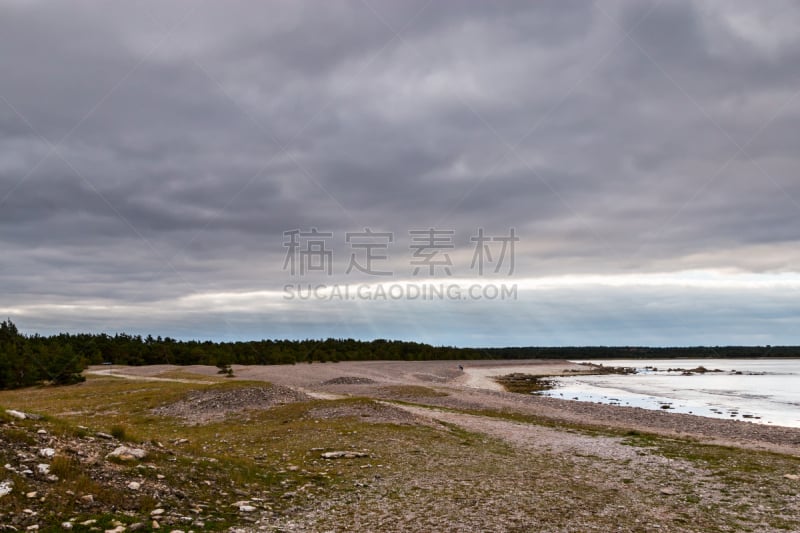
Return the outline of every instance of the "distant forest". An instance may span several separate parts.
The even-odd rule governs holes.
[[[269,340],[238,342],[184,341],[159,337],[118,334],[60,334],[47,337],[21,335],[11,319],[0,323],[0,389],[18,388],[42,383],[67,384],[83,381],[81,373],[88,365],[107,363],[130,365],[168,364],[183,365],[201,364],[227,368],[232,364],[260,365],[375,360],[446,360],[513,359],[691,358],[727,358],[800,357],[800,347],[775,346],[735,347],[578,347],[457,348],[412,342],[383,340],[361,341],[350,339],[304,340]]]

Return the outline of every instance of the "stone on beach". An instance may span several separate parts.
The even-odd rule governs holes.
[[[147,451],[139,448],[133,448],[125,446],[119,446],[105,457],[110,458],[116,458],[123,461],[141,460],[147,457]]]
[[[354,458],[360,458],[369,457],[369,454],[363,452],[347,451],[332,451],[320,454],[323,459],[336,459],[343,458],[347,459]]]

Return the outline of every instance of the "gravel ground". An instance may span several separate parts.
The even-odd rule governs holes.
[[[588,424],[600,427],[645,431],[668,436],[690,437],[705,442],[786,453],[800,456],[800,429],[759,424],[751,422],[717,419],[684,414],[650,410],[635,407],[607,405],[493,391],[476,390],[466,391],[452,387],[448,396],[428,399],[426,403],[456,408],[504,410],[543,417],[552,420],[580,424]]]
[[[331,399],[351,396],[379,399],[373,404],[316,406],[306,416],[316,418],[358,417],[366,421],[428,426],[432,438],[422,447],[389,446],[393,464],[407,467],[382,468],[380,455],[362,459],[361,476],[352,490],[342,490],[323,499],[298,502],[296,509],[280,518],[264,517],[260,524],[234,531],[646,531],[771,531],[796,530],[800,508],[795,461],[765,458],[766,469],[748,463],[750,455],[698,448],[684,440],[649,441],[637,431],[800,456],[800,430],[627,407],[602,405],[503,392],[489,378],[512,372],[545,375],[574,371],[578,365],[559,361],[465,362],[435,362],[362,362],[264,367],[233,367],[237,379],[269,381],[274,386],[235,398],[191,397],[168,407],[176,417],[198,409],[217,417],[220,404],[238,409],[271,403],[277,390],[281,402],[304,397]],[[212,376],[216,367],[157,367],[123,369],[127,373],[151,378],[175,369]],[[517,421],[498,415],[528,415],[543,423]],[[602,431],[587,431],[586,425]]]
[[[765,425],[752,422],[716,419],[623,406],[613,406],[504,392],[489,376],[520,372],[535,375],[555,375],[585,371],[586,367],[566,361],[548,360],[488,361],[375,361],[293,365],[253,366],[234,365],[236,379],[261,380],[292,388],[318,398],[334,398],[344,396],[370,396],[387,399],[399,399],[454,408],[504,410],[543,417],[556,421],[647,431],[669,436],[692,437],[703,441],[800,455],[800,429]],[[156,377],[161,373],[177,370],[215,377],[219,369],[208,366],[194,366],[154,365],[143,367],[113,367],[114,372],[146,377]],[[447,395],[421,398],[413,394],[404,395],[388,386],[424,386]],[[109,367],[96,367],[92,369],[109,371]]]
[[[267,409],[274,406],[309,399],[307,395],[290,388],[281,386],[269,385],[268,386],[241,388],[229,390],[210,390],[193,392],[187,397],[176,402],[153,409],[154,414],[179,418],[191,424],[203,424],[224,419],[230,415],[241,415],[244,411],[251,410]]]

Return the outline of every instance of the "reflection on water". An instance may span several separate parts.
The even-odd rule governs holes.
[[[633,366],[637,368],[637,374],[582,376],[556,378],[556,389],[541,393],[551,397],[643,408],[776,425],[800,427],[800,359],[760,359],[754,360],[696,359],[669,359],[665,360],[607,360],[590,362],[607,366]],[[700,367],[721,372],[694,373],[685,376],[681,371],[668,372],[668,369],[693,369]]]

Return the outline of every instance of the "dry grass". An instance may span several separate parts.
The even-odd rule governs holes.
[[[217,375],[200,374],[181,370],[171,370],[159,373],[155,377],[166,379],[171,379],[188,380],[204,382],[216,382],[221,383],[229,380],[225,376]]]
[[[444,397],[448,394],[428,387],[415,385],[392,385],[380,387],[377,392],[380,396],[385,397],[409,399],[421,398]]]

